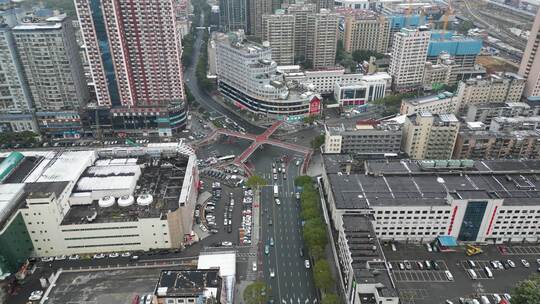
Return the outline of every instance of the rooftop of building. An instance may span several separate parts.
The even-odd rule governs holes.
[[[406,160],[396,161],[366,161],[363,170],[346,172],[346,167],[340,164],[340,159],[333,155],[324,155],[324,164],[331,186],[337,209],[364,209],[374,206],[447,206],[447,195],[461,199],[485,198],[490,199],[504,199],[504,204],[509,205],[537,204],[540,197],[540,160],[485,160],[481,161],[461,160],[419,161]]]
[[[47,18],[45,21],[35,22],[21,23],[13,27],[13,31],[24,31],[47,30],[52,30],[61,29],[63,25],[62,23],[67,17],[65,14],[63,15],[58,15]]]
[[[397,291],[392,287],[392,283],[384,261],[384,257],[371,222],[371,218],[367,215],[342,215],[343,227],[352,260],[352,266],[354,273],[354,279],[357,284],[369,284],[378,285],[377,292],[384,297],[397,297]]]
[[[110,222],[120,222],[135,221],[140,218],[164,218],[168,212],[177,210],[179,206],[179,200],[188,162],[188,157],[179,156],[172,158],[163,157],[158,159],[147,156],[142,156],[135,158],[100,158],[93,165],[88,167],[78,179],[69,199],[85,202],[80,204],[72,204],[61,224],[65,225],[74,224]],[[117,202],[107,208],[100,204],[100,198],[96,198],[94,193],[103,193],[103,195],[115,195],[115,193],[124,193],[120,198],[113,196],[113,199],[132,200],[132,205],[120,206]],[[138,200],[144,197],[150,198],[151,204],[139,204]]]
[[[387,17],[371,10],[361,9],[356,9],[349,7],[337,7],[339,8],[335,8],[335,12],[342,16],[349,17],[353,17],[357,20],[376,20],[380,17],[385,18]]]
[[[401,102],[408,103],[415,106],[424,104],[434,102],[441,100],[450,98],[454,96],[451,92],[446,91],[438,94],[431,95],[412,98],[405,99]]]
[[[417,123],[417,119],[420,117],[433,117],[434,121],[432,123],[437,124],[458,123],[459,121],[455,115],[451,113],[443,114],[433,114],[429,112],[425,111],[424,112],[416,113],[412,114],[406,117],[413,123]]]
[[[162,270],[156,287],[155,294],[159,297],[175,298],[190,297],[197,297],[203,295],[207,297],[213,297],[219,299],[219,294],[221,287],[221,279],[219,275],[219,269],[184,269],[182,270]]]
[[[477,77],[470,78],[464,81],[463,82],[468,85],[487,85],[491,83],[498,83],[506,81],[515,80],[525,81],[524,80],[524,78],[515,73],[505,72],[506,73],[494,74],[490,74],[484,77],[480,76],[475,76]]]
[[[349,134],[354,135],[363,133],[370,133],[370,131],[377,132],[377,131],[381,132],[400,131],[401,129],[401,125],[393,121],[362,120],[360,120],[355,123],[351,123],[347,124],[343,123],[332,125],[325,125],[325,128],[329,133],[339,135],[337,134],[344,135]]]

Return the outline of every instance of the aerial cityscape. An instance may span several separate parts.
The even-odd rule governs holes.
[[[540,0],[0,0],[0,304],[540,304]]]

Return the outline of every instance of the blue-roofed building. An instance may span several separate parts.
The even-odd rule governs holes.
[[[395,15],[389,16],[390,22],[389,48],[392,48],[393,42],[394,34],[400,31],[402,28],[409,27],[415,28],[421,25],[426,25],[426,16],[421,16],[417,14],[412,14],[408,16],[401,14],[403,15]]]
[[[476,39],[455,34],[454,32],[433,32],[431,35],[431,40],[428,49],[428,61],[435,63],[437,62],[437,57],[443,52],[451,55],[457,64],[455,65],[464,66],[474,66],[476,59],[482,48],[482,40]]]

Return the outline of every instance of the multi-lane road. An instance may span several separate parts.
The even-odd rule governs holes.
[[[294,180],[299,174],[300,166],[296,166],[295,161],[290,161],[286,167],[287,178],[283,180],[283,175],[278,172],[278,180],[273,180],[271,163],[266,163],[264,168],[257,167],[258,173],[264,176],[267,181],[272,181],[271,185],[264,187],[261,194],[261,203],[262,207],[261,222],[262,234],[260,248],[265,280],[271,289],[271,296],[275,303],[315,303],[316,295],[311,268],[307,269],[304,264],[307,257],[306,249],[301,257],[301,252],[304,247],[301,224],[299,204],[295,197],[295,189]],[[278,185],[280,205],[275,204],[273,185]],[[265,254],[265,246],[269,247],[269,254]],[[270,276],[272,271],[276,276]],[[273,246],[270,244],[273,239]]]

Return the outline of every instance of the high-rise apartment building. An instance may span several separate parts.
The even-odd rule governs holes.
[[[220,22],[220,26],[223,31],[233,31],[238,29],[242,29],[247,30],[248,14],[248,0],[219,0]]]
[[[539,50],[540,40],[540,10],[538,10],[531,30],[529,36],[527,44],[518,73],[522,76],[527,79],[524,94],[526,97],[533,96],[540,96],[540,54]]]
[[[71,20],[64,15],[48,18],[46,22],[34,23],[23,23],[13,27],[13,34],[21,62],[28,84],[34,105],[35,111],[52,111],[79,110],[90,98],[80,57],[79,50]]]
[[[88,57],[95,86],[98,104],[104,106],[145,107],[167,106],[184,100],[181,57],[182,50],[179,30],[176,23],[176,0],[153,1],[75,0],[75,3],[84,41],[87,48]]]
[[[514,102],[519,102],[526,84],[526,80],[518,75],[513,73],[505,73],[501,75],[497,75],[493,74],[486,78],[474,78],[462,81],[458,84],[457,94],[460,101],[459,109],[464,110],[469,105],[487,103]]]
[[[273,12],[272,7],[272,0],[249,0],[249,33],[257,37],[262,37],[262,16],[266,14],[270,14]]]
[[[329,10],[324,9],[319,13],[307,15],[307,33],[305,60],[311,63],[313,68],[321,68],[334,66],[337,46],[339,17],[338,15],[329,11]]]
[[[420,113],[407,116],[403,128],[402,150],[412,159],[450,159],[453,151],[460,124],[454,114],[432,114],[428,112]]]
[[[30,95],[25,78],[24,77],[23,69],[18,58],[17,50],[12,31],[10,27],[6,25],[0,25],[0,48],[3,52],[0,52],[0,77],[2,80],[0,83],[0,113],[17,112],[29,112],[32,108]]]
[[[322,9],[326,9],[330,10],[334,9],[334,0],[313,0],[311,1],[317,4],[317,11],[319,11]]]
[[[287,12],[295,16],[295,25],[294,29],[295,43],[294,49],[296,58],[300,58],[305,57],[307,41],[308,23],[308,16],[317,12],[316,5],[312,3],[300,3],[296,4],[292,4],[288,7]]]
[[[263,15],[262,20],[262,40],[268,42],[272,50],[272,59],[276,61],[280,65],[290,65],[294,64],[294,44],[295,38],[294,34],[295,20],[294,16],[289,14],[285,14],[283,10],[279,10],[273,15]]]
[[[423,75],[431,33],[426,27],[420,27],[415,29],[404,28],[399,32],[394,35],[394,41],[392,54],[389,69],[389,73],[393,78],[393,85],[395,90],[400,91],[406,91],[413,90],[422,85],[423,81]]]
[[[371,11],[357,10],[347,10],[348,12],[341,15],[345,15],[345,28],[343,36],[343,40],[345,51],[351,53],[356,50],[368,50],[380,53],[386,53],[388,49],[388,44],[390,32],[390,19],[386,16],[377,14]]]
[[[11,28],[8,25],[0,24],[0,59],[0,133],[5,132],[37,131],[37,125],[33,116],[31,97],[17,51]]]

